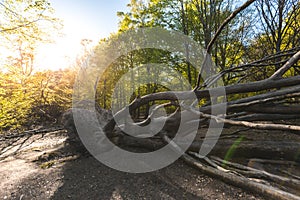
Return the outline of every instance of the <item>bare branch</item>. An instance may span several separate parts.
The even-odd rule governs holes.
[[[196,160],[192,157],[187,154],[182,152],[181,148],[169,138],[165,135],[163,136],[162,136],[165,142],[171,144],[174,148],[174,150],[178,152],[183,154],[181,158],[187,163],[198,169],[202,172],[214,177],[216,177],[228,183],[245,189],[250,190],[256,193],[259,193],[264,196],[270,199],[284,199],[286,200],[299,199],[298,197],[294,195],[273,187],[271,186],[267,186],[264,184],[252,181],[246,177],[229,172],[225,172],[203,164]]]
[[[253,106],[253,105],[265,103],[272,101],[285,99],[288,98],[299,97],[300,95],[300,86],[292,86],[294,87],[287,88],[280,90],[274,91],[267,93],[249,97],[243,98],[225,103],[222,103],[211,106],[207,106],[200,108],[200,111],[205,113],[209,113],[209,112],[212,108],[213,107],[222,107],[226,106],[228,112],[229,111],[234,111],[243,110],[244,108]]]
[[[251,92],[255,92],[282,87],[287,87],[296,85],[300,85],[300,76],[295,76],[291,77],[277,80],[269,79],[264,80],[255,82],[236,85],[229,85],[229,86],[213,88],[209,90],[208,89],[199,91],[192,91],[170,92],[163,92],[151,94],[139,98],[132,102],[129,106],[124,108],[115,114],[114,118],[120,118],[124,117],[125,112],[128,108],[130,112],[131,112],[141,106],[151,101],[162,100],[168,100],[173,101],[182,100],[186,100],[194,98],[195,94],[198,99],[211,97],[210,94],[217,94],[217,91],[220,91],[220,89],[224,88],[226,95],[231,94],[244,93]],[[111,119],[104,129],[106,133],[110,132],[114,129],[115,123],[114,119]]]
[[[220,123],[222,122],[223,123],[232,125],[239,126],[247,127],[256,129],[267,130],[284,130],[295,131],[300,131],[300,126],[291,125],[279,124],[271,124],[255,123],[244,121],[236,121],[222,118],[215,116],[202,113],[201,112],[201,117],[212,119],[213,119]],[[295,133],[298,134],[300,134],[299,132]]]
[[[298,51],[295,55],[291,57],[289,61],[274,73],[270,78],[271,79],[277,79],[283,76],[285,72],[289,70],[293,65],[297,63],[300,58],[300,51]]]
[[[212,47],[217,38],[220,34],[224,28],[231,20],[235,18],[237,14],[238,14],[252,4],[255,0],[249,0],[246,2],[240,7],[235,10],[221,25],[214,36],[210,42],[207,47],[207,52],[210,53],[212,49]]]

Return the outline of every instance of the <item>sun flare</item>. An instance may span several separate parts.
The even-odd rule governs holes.
[[[83,47],[81,44],[81,40],[86,39],[92,40],[92,44],[96,44],[102,36],[99,33],[99,28],[92,24],[82,20],[77,19],[75,15],[66,15],[60,17],[63,21],[64,27],[62,31],[63,36],[56,38],[54,43],[50,44],[41,44],[37,51],[36,62],[36,66],[38,70],[56,70],[65,68],[70,67],[75,63],[77,57],[82,53]]]
[[[79,42],[68,39],[61,39],[52,44],[41,44],[37,51],[36,62],[36,66],[38,70],[47,70],[45,69],[53,70],[62,69],[68,67],[70,67],[75,60],[80,51],[80,44]]]
[[[80,56],[83,50],[83,46],[81,44],[81,39],[91,39],[95,43],[98,39],[88,35],[83,32],[78,32],[78,29],[68,29],[66,34],[62,37],[57,39],[55,43],[49,44],[44,44],[40,45],[37,51],[36,62],[36,66],[38,70],[56,70],[71,67],[75,64],[77,56]]]

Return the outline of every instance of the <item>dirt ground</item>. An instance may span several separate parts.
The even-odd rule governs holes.
[[[91,156],[87,154],[79,156],[65,143],[66,137],[65,131],[59,131],[50,133],[27,136],[20,138],[15,138],[0,141],[1,154],[0,157],[0,199],[17,199],[21,200],[48,199],[58,200],[65,199],[114,199],[118,200],[125,199],[206,199],[230,200],[235,199],[264,199],[259,196],[224,183],[220,181],[203,174],[179,160],[167,167],[158,171],[144,174],[133,174],[120,172],[110,168],[102,164]]]

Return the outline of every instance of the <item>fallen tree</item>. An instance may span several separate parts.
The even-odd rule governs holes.
[[[182,153],[182,159],[199,169],[203,172],[221,179],[231,184],[256,192],[273,199],[299,199],[299,175],[290,174],[280,175],[267,172],[257,159],[268,160],[285,161],[294,168],[299,169],[299,151],[300,147],[299,138],[300,125],[298,120],[300,116],[300,108],[299,104],[300,96],[300,75],[284,76],[286,72],[296,66],[300,59],[300,47],[274,54],[253,62],[226,69],[203,80],[200,70],[196,88],[190,91],[170,92],[160,92],[138,97],[127,106],[121,109],[111,117],[104,117],[100,108],[95,110],[102,116],[100,120],[107,137],[120,146],[142,147],[151,150],[157,150],[168,144],[173,144],[174,150]],[[246,127],[248,134],[244,136],[239,134],[240,130],[229,133],[222,133],[210,154],[205,157],[198,155],[199,150],[205,139],[217,139],[206,137],[200,130],[187,152],[182,152],[178,144],[171,142],[177,132],[180,123],[206,130],[213,127],[211,125],[225,124],[226,130],[230,127]],[[223,76],[232,73],[240,72],[251,74],[252,69],[270,66],[281,65],[272,75],[265,79],[251,82],[240,83],[240,80],[233,84],[213,87]],[[128,116],[128,112],[131,116],[138,109],[144,105],[162,100],[169,102],[147,111],[148,115],[144,118],[121,124],[115,122]],[[127,133],[135,132],[135,127],[147,126],[151,130],[160,125],[164,124],[162,130],[157,134],[148,138],[135,138]],[[255,1],[249,0],[226,19],[209,44],[208,49],[209,53],[216,38],[229,21],[241,11]],[[161,108],[170,106],[175,107],[174,112],[166,116],[155,117],[155,112]],[[218,115],[211,111],[226,107],[225,113]],[[150,132],[136,133],[133,136],[143,136],[152,135]],[[198,101],[187,104],[188,100],[192,100],[196,96]],[[250,163],[255,161],[258,167],[249,167]],[[241,161],[244,165],[228,161],[231,160]],[[257,132],[253,130],[267,130],[268,132]],[[239,98],[230,98],[236,94]],[[182,135],[189,134],[188,129]],[[224,93],[217,92],[224,89]],[[227,97],[229,101],[223,101]],[[205,103],[200,102],[205,99]],[[67,116],[71,116],[70,111]],[[200,117],[195,119],[195,115]]]

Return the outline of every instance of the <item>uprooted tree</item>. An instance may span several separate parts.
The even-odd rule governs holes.
[[[91,88],[93,93],[78,93],[73,96],[79,99],[93,99],[96,94],[97,112],[106,135],[118,145],[148,148],[154,150],[171,142],[176,151],[182,151],[179,144],[172,141],[182,123],[187,127],[194,126],[199,129],[194,141],[181,158],[188,163],[213,176],[220,178],[226,182],[251,190],[272,198],[283,199],[298,199],[300,178],[288,170],[283,170],[279,173],[272,173],[262,167],[264,163],[299,167],[299,135],[300,127],[299,123],[300,77],[299,72],[300,48],[299,38],[296,33],[299,29],[299,2],[293,1],[261,1],[249,0],[233,11],[228,8],[212,16],[218,23],[214,24],[202,11],[212,9],[210,15],[216,8],[202,1],[151,1],[147,6],[137,0],[131,3],[133,15],[118,13],[124,19],[121,23],[121,33],[125,29],[163,25],[169,29],[177,25],[184,34],[195,38],[202,36],[208,53],[213,54],[213,60],[209,59],[208,54],[197,54],[192,44],[187,40],[182,44],[177,44],[180,40],[175,36],[167,41],[164,31],[150,37],[146,30],[142,30],[143,37],[130,38],[120,35],[111,36],[110,41],[102,41],[95,51],[95,57],[91,57],[90,61],[97,70],[81,69],[81,75],[77,81],[78,86],[88,84],[83,88]],[[243,23],[237,22],[244,10],[254,5],[257,15],[261,17],[265,30],[257,39],[251,38],[253,44],[247,46],[230,35],[229,25],[242,38],[246,36],[247,26]],[[185,87],[181,78],[174,79],[168,78],[176,75],[164,74],[159,67],[144,66],[133,70],[135,66],[154,62],[162,64],[166,62],[186,77],[193,88]],[[218,137],[218,142],[209,154],[204,157],[199,152],[200,148],[205,142],[207,129],[221,127],[225,127],[221,135],[213,135],[209,137]],[[140,40],[158,41],[160,49],[144,48]],[[163,77],[179,90],[175,91],[156,82]],[[133,131],[136,137],[149,134],[163,123],[162,129],[152,137],[144,138],[131,137]],[[103,109],[113,109],[113,117],[103,117]],[[135,132],[136,126],[148,128],[149,132]],[[241,61],[237,58],[225,60],[234,53],[238,57],[244,58],[247,62]],[[182,50],[177,54],[168,49],[173,45]],[[204,34],[196,28],[202,28],[204,32],[210,30],[213,36]],[[213,61],[217,62],[217,70],[211,70],[213,65]],[[199,70],[192,68],[194,64],[202,66]],[[193,22],[198,16],[201,26]],[[175,14],[179,19],[169,18]],[[106,69],[102,69],[106,64],[110,64]],[[87,82],[87,77],[95,81]],[[126,121],[128,114],[132,120]],[[243,162],[238,164],[229,160]],[[292,11],[286,8],[292,5]],[[258,59],[256,54],[264,56]],[[189,129],[183,133],[189,135]],[[110,62],[113,57],[116,62]],[[70,112],[64,116],[71,116]],[[271,184],[264,184],[267,180]],[[221,6],[222,2],[216,1]]]

